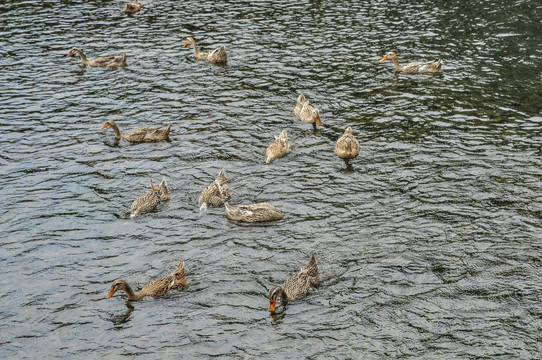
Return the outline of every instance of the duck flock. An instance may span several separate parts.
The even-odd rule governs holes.
[[[199,198],[200,212],[205,212],[208,206],[224,206],[226,215],[231,221],[254,222],[275,221],[283,218],[282,212],[273,205],[266,203],[235,205],[227,203],[231,196],[224,168],[222,169],[214,181],[203,190]],[[310,287],[318,284],[319,278],[316,257],[313,253],[307,264],[294,276],[286,280],[282,285],[272,287],[269,292],[269,311],[275,312],[277,297],[285,304],[306,294]],[[129,300],[136,301],[146,296],[159,297],[172,289],[187,286],[183,261],[181,261],[175,270],[167,276],[150,283],[135,293],[125,280],[115,280],[107,296],[109,299],[118,289],[126,292]],[[112,128],[116,139],[122,139],[134,143],[156,142],[169,140],[171,125],[160,128],[143,128],[134,130],[128,133],[121,133],[114,121],[107,121],[100,129]],[[157,186],[150,180],[151,190],[135,199],[131,209],[131,217],[153,211],[159,203],[170,200],[166,179]],[[379,61],[393,60],[395,71],[410,73],[438,73],[442,71],[442,61],[416,62],[401,66],[395,53],[389,52]],[[359,143],[354,136],[352,128],[348,126],[344,133],[336,142],[335,154],[346,162],[358,156],[360,149]],[[303,94],[299,94],[292,113],[314,127],[322,125],[319,109],[312,106]],[[88,60],[80,48],[74,46],[66,56],[79,55],[84,66],[119,67],[126,66],[126,52],[119,56],[109,56]],[[208,53],[199,52],[195,41],[192,37],[188,37],[183,47],[192,46],[195,58],[215,64],[227,64],[228,56],[224,45]],[[274,159],[283,157],[290,151],[290,146],[287,131],[283,130],[268,147],[265,154],[266,158],[265,163],[270,164]],[[141,10],[144,5],[138,0],[125,4],[124,11],[127,15],[132,16]]]

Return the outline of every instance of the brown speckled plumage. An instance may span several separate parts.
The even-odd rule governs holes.
[[[223,204],[229,199],[231,195],[227,182],[227,178],[225,175],[225,171],[223,168],[219,173],[216,179],[207,187],[203,190],[199,198],[200,210],[204,210],[208,205],[215,206],[219,206]]]
[[[117,67],[126,65],[126,54],[124,51],[121,56],[112,56],[102,57],[90,60],[88,60],[81,49],[74,46],[66,57],[70,57],[76,54],[79,55],[84,65],[94,66],[99,67],[99,66],[108,67]]]
[[[346,159],[350,159],[354,158],[359,154],[360,148],[359,142],[354,138],[351,127],[348,127],[343,134],[337,141],[335,149],[335,153],[339,158]]]
[[[162,128],[143,128],[137,129],[125,134],[121,134],[119,129],[115,122],[109,119],[100,129],[112,128],[115,134],[115,139],[123,139],[130,142],[158,142],[164,140],[168,140],[171,127],[171,125],[169,124]]]
[[[155,187],[151,179],[151,190],[145,194],[137,198],[132,204],[131,212],[131,218],[138,214],[150,212],[154,210],[157,205],[161,202],[168,201],[170,200],[170,194],[169,196],[166,180],[162,180],[162,181],[158,187]]]
[[[276,158],[282,157],[286,155],[290,148],[289,140],[287,134],[286,130],[283,130],[279,136],[275,136],[275,141],[267,148],[266,153],[267,158],[265,163],[268,164]]]
[[[135,0],[132,2],[130,2],[126,4],[124,8],[124,12],[128,15],[133,15],[137,12],[143,7],[143,2],[142,4],[139,0]]]
[[[190,45],[192,45],[196,59],[208,61],[215,64],[224,64],[228,61],[228,57],[224,46],[220,46],[220,47],[210,52],[206,53],[201,53],[197,48],[195,41],[192,37],[188,37],[183,47]]]
[[[134,293],[129,284],[124,280],[117,280],[113,283],[107,296],[108,299],[112,297],[115,292],[121,290],[126,292],[130,301],[137,301],[146,296],[160,297],[170,290],[180,287],[185,288],[187,284],[185,276],[184,262],[182,260],[174,271],[165,277],[150,283],[139,291]]]
[[[410,63],[404,66],[401,66],[398,61],[396,54],[392,52],[388,52],[379,62],[383,62],[390,59],[393,61],[395,70],[398,72],[413,73],[438,73],[442,71],[442,62],[440,59],[435,61],[421,62],[416,62]]]
[[[316,286],[319,282],[319,276],[316,258],[314,253],[305,267],[301,268],[300,272],[294,276],[288,279],[280,286],[276,286],[271,289],[270,288],[269,297],[270,304],[268,308],[271,312],[275,310],[277,298],[280,297],[282,302],[284,305],[306,294],[311,286]]]
[[[225,202],[225,209],[227,217],[231,220],[247,222],[259,222],[272,221],[279,220],[283,218],[283,214],[277,209],[273,206],[267,203],[261,203],[246,205],[233,206],[228,204],[228,202]]]
[[[314,126],[321,126],[322,122],[320,116],[319,110],[310,105],[308,101],[302,93],[298,97],[296,105],[292,112],[296,115],[304,122],[310,123]]]

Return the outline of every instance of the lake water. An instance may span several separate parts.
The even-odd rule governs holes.
[[[0,3],[0,168],[2,173],[0,236],[0,357],[5,358],[140,358],[415,359],[533,359],[542,353],[542,195],[542,25],[542,6],[539,1],[424,1],[411,3],[380,1],[238,1],[218,2],[149,0],[134,18],[122,13],[123,1],[27,1]],[[227,220],[223,208],[210,208],[204,216],[198,213],[198,196],[223,167],[229,179],[233,205],[267,201],[284,212],[284,220],[267,224],[240,224]],[[305,297],[272,314],[267,310],[269,289],[298,272],[313,252],[317,255],[322,283]],[[122,292],[106,300],[111,282],[121,277],[137,289],[169,272],[184,259],[189,289],[172,291],[162,298],[130,303]],[[111,129],[99,130],[106,120],[115,120],[122,131],[172,123],[171,142],[136,144],[115,141]],[[129,219],[131,202],[164,177],[168,181],[172,199],[149,214]],[[387,51],[395,51],[402,63],[443,59],[442,75],[398,75],[390,62],[378,63]],[[78,57],[65,58],[72,46],[81,47],[89,58],[127,53],[126,69],[85,68]],[[194,60],[192,49],[182,47],[187,36],[193,36],[202,51],[225,45],[231,60],[225,67]],[[336,140],[349,125],[362,146],[360,155],[347,165],[333,154]],[[290,114],[301,91],[321,112],[323,126],[315,129]],[[265,166],[265,149],[286,128],[293,151]]]

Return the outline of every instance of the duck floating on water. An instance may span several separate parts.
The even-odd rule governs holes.
[[[115,67],[126,66],[126,53],[124,52],[119,56],[110,56],[102,57],[90,60],[88,60],[81,49],[76,47],[73,47],[68,54],[67,57],[70,57],[76,54],[80,56],[83,64],[96,67]]]
[[[283,214],[278,209],[271,205],[267,203],[261,203],[246,205],[241,205],[237,206],[229,205],[227,201],[223,204],[225,205],[226,215],[230,220],[246,222],[263,222],[279,220],[283,218]]]
[[[111,287],[109,292],[106,298],[108,299],[112,297],[117,291],[122,290],[128,295],[128,300],[133,301],[137,301],[144,297],[149,296],[157,298],[162,296],[170,290],[180,287],[186,288],[187,284],[185,276],[184,261],[181,261],[175,270],[167,276],[148,284],[138,292],[134,292],[128,283],[124,280],[115,280]]]
[[[421,62],[413,62],[403,66],[400,65],[397,57],[394,52],[388,52],[380,61],[381,63],[387,60],[392,60],[394,64],[394,67],[397,72],[412,73],[438,73],[442,71],[442,63],[441,58],[435,61]]]
[[[201,60],[205,60],[215,64],[224,64],[228,62],[228,57],[224,46],[221,46],[211,52],[205,53],[200,53],[197,48],[195,41],[192,37],[188,37],[183,47],[183,48],[191,44],[194,50],[194,54],[195,58]]]
[[[137,143],[144,142],[158,142],[164,140],[168,140],[171,126],[170,123],[163,128],[145,128],[137,129],[125,134],[121,134],[119,129],[115,122],[109,119],[100,129],[112,128],[115,133],[115,139],[123,139],[128,141]]]
[[[311,286],[316,286],[319,282],[319,274],[315,255],[314,253],[305,267],[301,268],[300,272],[294,276],[288,279],[280,286],[276,286],[270,289],[269,296],[269,305],[268,310],[274,313],[276,306],[277,298],[281,298],[282,305],[285,305],[289,302],[293,301],[306,294]]]
[[[225,175],[225,171],[226,170],[222,169],[212,184],[211,184],[203,190],[199,198],[200,211],[205,211],[209,205],[214,206],[219,206],[225,203],[229,199],[231,195],[227,182],[227,178]]]
[[[124,10],[124,11],[126,14],[131,16],[138,12],[143,7],[143,3],[142,2],[138,0],[134,0],[133,2],[130,2],[125,5]]]
[[[353,136],[352,128],[348,127],[345,131],[343,135],[338,139],[335,148],[335,153],[339,158],[347,160],[354,158],[359,155],[360,147],[358,140]]]
[[[319,110],[310,105],[308,100],[306,100],[305,95],[301,93],[298,97],[296,105],[292,113],[296,115],[304,122],[310,123],[314,126],[321,126],[322,122],[320,118],[320,114]]]
[[[275,136],[275,141],[267,148],[266,153],[267,158],[266,160],[266,164],[271,163],[274,159],[284,157],[290,149],[289,141],[286,130],[282,130],[279,136]]]
[[[152,180],[150,181],[151,189],[152,190],[139,197],[132,203],[131,212],[131,216],[132,218],[139,214],[145,213],[153,211],[160,202],[169,201],[171,198],[169,194],[167,184],[165,179],[163,179],[158,187],[155,186]]]

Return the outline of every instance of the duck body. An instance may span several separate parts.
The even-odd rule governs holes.
[[[169,139],[169,136],[171,125],[169,124],[162,128],[144,128],[138,129],[128,133],[121,134],[119,129],[115,122],[109,119],[100,129],[111,128],[114,130],[116,139],[123,139],[127,141],[136,143],[143,142],[156,142]]]
[[[227,182],[227,178],[225,175],[225,171],[223,168],[219,173],[216,179],[212,183],[203,190],[199,198],[200,210],[201,211],[205,210],[208,205],[215,206],[219,206],[225,203],[229,199],[231,195]]]
[[[360,150],[360,146],[358,141],[353,135],[351,127],[348,127],[343,134],[337,141],[335,149],[335,153],[339,158],[344,159],[350,159],[354,158],[358,155]]]
[[[153,211],[159,203],[167,201],[171,198],[169,194],[167,184],[165,180],[163,180],[158,187],[155,187],[151,179],[151,191],[150,191],[134,200],[132,204],[131,211],[131,216],[132,218],[139,214],[146,213]]]
[[[227,217],[231,220],[237,221],[248,222],[262,222],[279,220],[283,218],[283,214],[277,209],[273,206],[267,203],[261,203],[246,205],[233,206],[228,204],[228,202],[224,202]]]
[[[310,105],[308,99],[307,101],[303,93],[298,96],[296,106],[292,112],[296,115],[304,122],[310,123],[314,126],[321,126],[322,122],[320,116],[319,110]]]
[[[383,62],[390,59],[393,61],[395,70],[398,72],[411,73],[438,73],[442,71],[442,60],[440,59],[434,61],[422,62],[413,62],[403,66],[400,65],[396,54],[392,52],[388,52],[379,62]]]
[[[186,282],[184,265],[184,261],[181,261],[175,270],[165,277],[147,284],[144,288],[137,292],[134,292],[128,283],[124,280],[115,280],[111,287],[109,292],[106,298],[108,299],[112,297],[114,293],[120,290],[126,292],[130,301],[137,301],[146,296],[161,297],[170,290],[180,287],[186,288]]]
[[[279,136],[275,136],[275,141],[267,148],[266,153],[267,158],[265,163],[268,164],[276,158],[280,158],[286,155],[290,148],[289,140],[287,134],[286,130],[283,130]]]
[[[143,3],[138,0],[134,0],[133,2],[130,2],[126,4],[124,8],[124,12],[128,15],[133,15],[137,12],[143,7]]]
[[[270,303],[268,309],[269,311],[273,312],[275,311],[277,299],[280,297],[283,305],[285,305],[289,302],[293,301],[306,294],[311,286],[316,286],[319,282],[319,276],[316,258],[314,253],[305,267],[301,268],[300,272],[294,276],[288,279],[280,286],[276,286],[270,289],[269,298]]]
[[[190,45],[194,48],[194,55],[196,59],[208,61],[214,64],[223,64],[227,63],[228,59],[227,53],[225,47],[221,46],[213,51],[206,53],[201,53],[197,48],[195,41],[192,37],[188,37],[183,47]]]
[[[126,54],[124,51],[121,56],[112,56],[102,57],[90,60],[87,59],[83,52],[80,48],[74,47],[70,51],[67,57],[70,57],[76,54],[80,56],[83,64],[96,67],[115,67],[126,66]]]

